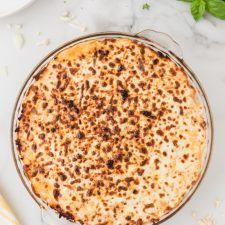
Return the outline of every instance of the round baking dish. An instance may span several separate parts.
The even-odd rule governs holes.
[[[40,207],[42,214],[42,218],[44,223],[49,225],[54,224],[78,224],[59,217],[58,213],[52,209],[34,194],[29,181],[24,173],[22,163],[19,157],[17,146],[15,142],[16,138],[16,134],[15,130],[21,111],[21,102],[28,89],[34,80],[35,77],[58,53],[71,46],[84,41],[91,40],[109,38],[120,38],[124,37],[132,40],[136,40],[149,46],[154,50],[163,52],[165,54],[178,65],[183,68],[191,84],[195,89],[197,93],[197,96],[203,105],[204,106],[205,120],[207,124],[207,130],[205,147],[203,151],[203,163],[198,181],[195,183],[183,199],[179,205],[167,214],[162,217],[158,222],[153,224],[159,224],[168,219],[180,210],[188,201],[197,189],[201,182],[204,176],[208,166],[212,150],[213,136],[213,128],[212,115],[206,95],[197,77],[185,63],[182,57],[182,52],[180,47],[169,35],[159,32],[151,30],[146,30],[134,35],[128,33],[114,32],[96,33],[78,38],[64,44],[50,53],[35,67],[28,77],[20,92],[16,102],[13,114],[11,130],[11,139],[13,155],[16,167],[19,175],[23,183],[27,190]]]

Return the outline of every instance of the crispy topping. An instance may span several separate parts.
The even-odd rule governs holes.
[[[43,132],[41,135],[40,133],[38,137],[43,140],[45,138],[45,134]]]
[[[60,195],[60,193],[58,189],[54,189],[53,191],[53,195],[56,200],[58,200],[58,199]]]
[[[122,99],[125,100],[128,98],[128,91],[126,90],[122,90],[121,93]]]
[[[160,60],[156,58],[156,59],[153,60],[153,64],[156,65],[157,65],[159,61]]]
[[[174,62],[164,53],[154,51],[151,47],[132,40],[120,38],[92,40],[81,42],[62,51],[40,72],[29,88],[22,101],[22,111],[15,131],[17,136],[16,144],[25,174],[29,180],[36,195],[49,206],[57,211],[61,217],[84,224],[113,225],[128,225],[132,224],[141,225],[155,223],[172,210],[180,203],[198,179],[202,162],[202,155],[208,126],[204,119],[204,109],[196,94],[194,89],[182,68]]]
[[[78,132],[77,134],[77,138],[81,139],[85,137],[84,133],[82,132]]]
[[[168,56],[166,54],[160,51],[157,52],[157,53],[160,58],[166,58]]]
[[[114,167],[114,161],[112,160],[108,160],[106,164],[108,168],[109,169],[113,169]]]
[[[161,130],[157,130],[156,133],[161,136],[165,135],[163,134],[165,133]]]
[[[123,65],[121,65],[123,64],[119,65],[117,71],[120,72],[125,69]]]
[[[142,114],[147,117],[150,117],[151,116],[151,112],[147,111],[143,111]]]
[[[65,181],[67,178],[67,176],[66,175],[62,173],[58,173],[59,177],[60,177],[61,181]]]

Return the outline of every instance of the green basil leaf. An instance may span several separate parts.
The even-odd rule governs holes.
[[[143,4],[142,9],[145,10],[149,10],[150,6],[148,3],[144,3],[146,4]]]
[[[188,2],[193,2],[195,0],[179,0],[177,1]]]
[[[221,0],[206,0],[206,10],[214,16],[221,19],[225,20],[225,2]]]
[[[194,0],[191,4],[191,12],[195,20],[198,21],[203,15],[205,11],[206,4],[204,0]]]

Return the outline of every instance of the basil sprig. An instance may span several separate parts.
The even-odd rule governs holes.
[[[205,12],[206,4],[204,0],[196,0],[192,2],[191,3],[191,12],[195,20],[198,21],[201,17],[202,19],[202,17]]]
[[[225,1],[219,0],[207,0],[206,3],[206,10],[214,16],[221,19],[225,20]]]
[[[196,21],[200,20],[206,11],[218,18],[221,19],[225,20],[225,1],[221,0],[179,0],[182,1],[191,3],[190,7],[191,13],[194,18]]]

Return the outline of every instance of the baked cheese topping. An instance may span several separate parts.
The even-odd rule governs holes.
[[[156,222],[179,205],[182,200],[198,179],[202,168],[202,153],[205,145],[207,124],[204,119],[204,108],[184,71],[167,56],[139,42],[123,38],[99,39],[82,42],[62,51],[38,74],[25,95],[22,102],[22,110],[16,130],[17,136],[16,144],[23,166],[25,174],[31,183],[33,190],[37,196],[62,216],[85,225],[127,225],[131,224],[142,225]]]

